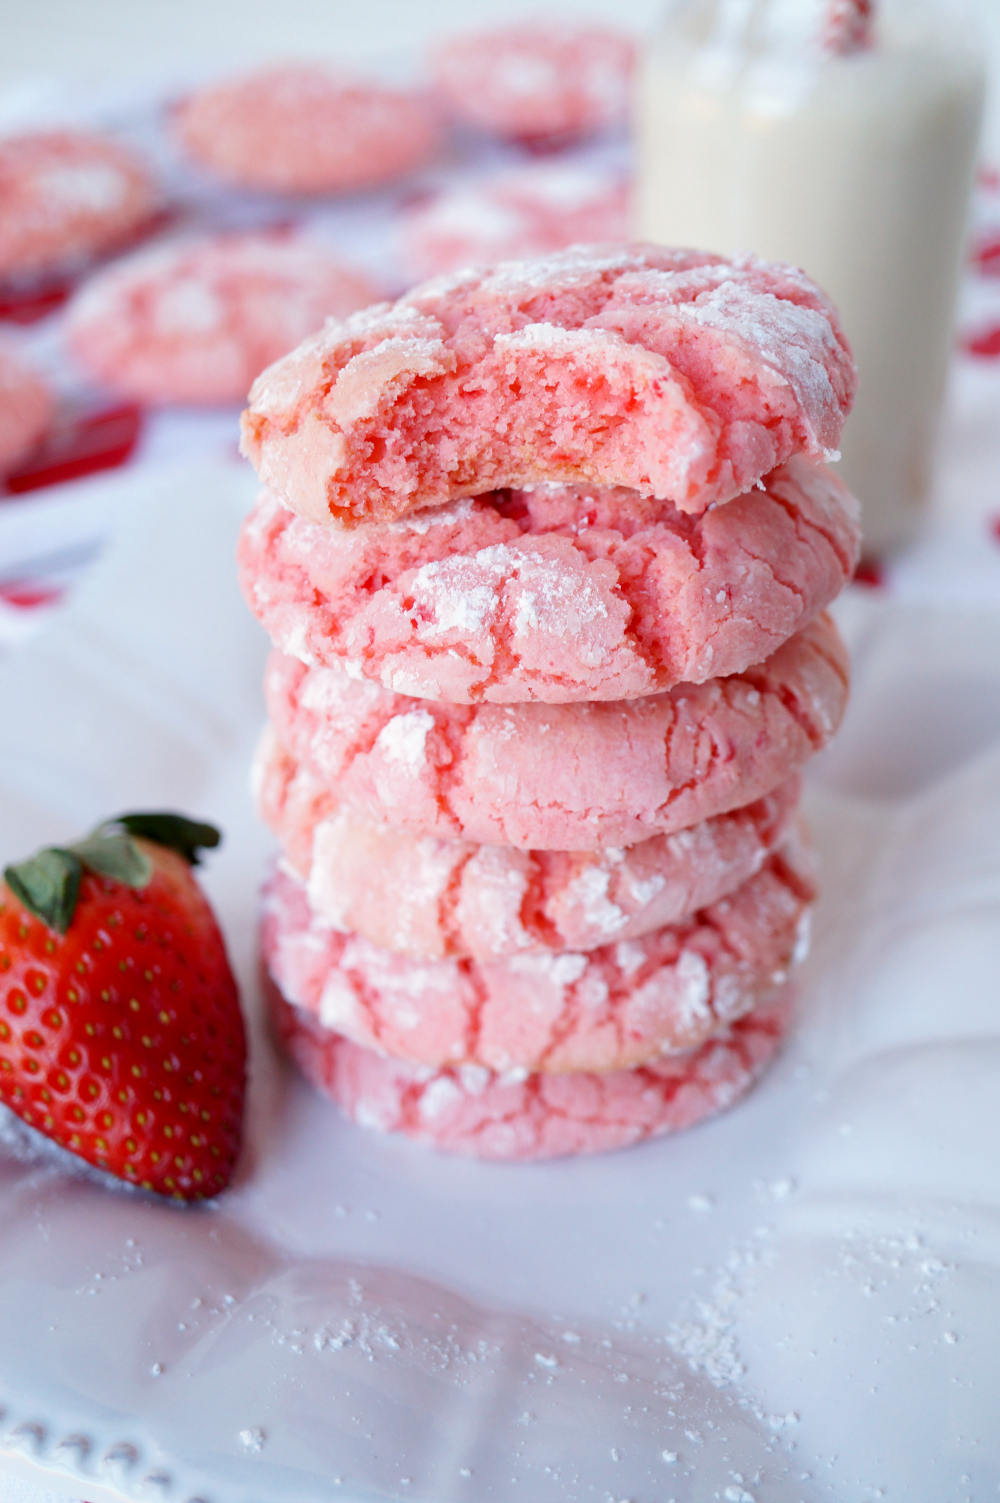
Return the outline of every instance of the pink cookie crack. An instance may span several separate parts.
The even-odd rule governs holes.
[[[312,668],[276,653],[268,664],[265,686],[269,715],[281,742],[337,799],[371,821],[422,834],[531,849],[596,850],[669,834],[762,797],[793,773],[830,739],[843,713],[847,692],[847,656],[832,621],[823,614],[760,665],[740,674],[621,703],[455,705],[403,696],[330,668]]]
[[[440,1149],[490,1159],[544,1159],[562,1155],[613,1150],[689,1126],[732,1105],[750,1088],[779,1048],[788,1027],[791,1009],[787,993],[767,1001],[699,1047],[647,1066],[628,1070],[565,1074],[497,1074],[477,1065],[437,1070],[378,1055],[322,1027],[309,1014],[289,1004],[272,981],[269,995],[279,1033],[304,1074],[358,1124],[386,1132],[401,1132]]]
[[[288,1000],[314,1014],[322,1024],[368,1048],[437,1068],[452,1064],[481,1065],[495,1071],[570,1072],[631,1068],[698,1045],[751,1009],[785,980],[796,956],[801,958],[804,920],[814,892],[804,871],[784,852],[769,856],[759,872],[716,904],[645,936],[589,951],[527,954],[480,963],[467,959],[429,961],[406,958],[332,926],[311,907],[305,886],[287,872],[275,871],[266,887],[261,940],[266,965]]]
[[[739,495],[795,453],[832,458],[855,390],[854,365],[831,303],[802,273],[784,265],[653,247],[576,247],[554,255],[428,282],[393,305],[381,305],[327,326],[257,378],[243,422],[243,450],[284,503],[314,521],[346,525],[394,517],[479,491],[542,481],[625,486],[694,514]]]
[[[456,703],[632,699],[683,684],[740,672],[765,658],[816,615],[842,589],[856,564],[859,547],[858,507],[839,480],[800,456],[767,477],[762,487],[696,519],[623,488],[548,485],[463,499],[445,508],[341,532],[306,522],[265,492],[245,525],[239,551],[241,581],[247,600],[278,646],[312,664],[337,665],[399,692]]]
[[[417,958],[471,957],[482,960],[549,950],[587,951],[611,942],[634,939],[719,901],[757,871],[769,853],[787,838],[798,797],[799,779],[793,778],[757,802],[670,835],[655,836],[630,847],[593,852],[523,850],[417,834],[369,822],[344,803],[279,743],[270,728],[259,746],[254,779],[259,812],[280,839],[294,869],[307,881],[310,902],[317,915],[337,928],[357,932],[377,946]]]

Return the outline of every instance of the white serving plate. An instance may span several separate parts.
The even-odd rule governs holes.
[[[1000,1475],[996,1396],[1000,1331],[1000,832],[1000,563],[967,605],[945,591],[923,604],[919,557],[900,575],[908,602],[853,592],[841,614],[855,649],[856,687],[847,726],[814,775],[810,800],[824,867],[814,951],[803,975],[801,1024],[782,1060],[745,1104],[688,1134],[606,1157],[528,1166],[467,1163],[349,1126],[278,1062],[259,1022],[253,939],[256,889],[269,846],[250,809],[245,770],[263,715],[260,684],[266,642],[237,596],[232,558],[236,526],[253,490],[246,470],[221,465],[115,477],[117,536],[71,599],[30,643],[0,662],[0,857],[5,861],[122,808],[169,805],[220,820],[228,838],[206,872],[254,1025],[249,1142],[235,1189],[212,1209],[175,1210],[80,1170],[6,1115],[0,1125],[0,1470],[87,1499],[275,1503],[412,1499],[414,1503],[735,1500],[776,1503],[995,1497]]]

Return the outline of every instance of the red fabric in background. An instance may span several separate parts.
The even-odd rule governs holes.
[[[963,342],[963,348],[966,353],[980,358],[995,358],[1000,357],[1000,323],[975,334],[968,335]]]
[[[7,476],[4,485],[8,494],[18,495],[122,465],[131,457],[141,435],[143,419],[142,411],[135,403],[123,403],[54,427],[25,465]]]

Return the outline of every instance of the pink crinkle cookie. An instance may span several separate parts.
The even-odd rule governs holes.
[[[488,490],[548,481],[630,487],[694,514],[746,491],[795,452],[831,458],[855,389],[855,368],[831,303],[804,274],[787,265],[650,246],[578,246],[542,259],[505,264],[423,284],[392,305],[379,305],[342,321],[335,320],[257,378],[243,422],[243,451],[284,504],[315,522],[382,520]]]
[[[407,694],[455,703],[629,699],[740,671],[768,656],[839,594],[857,564],[860,537],[858,505],[840,481],[823,467],[798,455],[767,477],[763,487],[695,519],[627,489],[550,485],[465,499],[450,506],[345,531],[306,522],[265,491],[245,525],[239,551],[242,586],[248,602],[279,647],[313,665],[337,666]]]
[[[400,220],[405,265],[418,277],[437,276],[476,264],[548,254],[579,242],[620,241],[626,239],[628,185],[619,174],[577,162],[556,161],[529,165],[444,191],[429,202],[404,211]]]
[[[52,394],[41,378],[21,361],[15,352],[0,344],[0,475],[14,469],[34,449],[50,423],[54,406]]]
[[[112,266],[89,280],[69,308],[67,333],[72,350],[87,370],[128,397],[151,403],[221,403],[241,401],[258,372],[321,325],[330,313],[342,316],[371,302],[377,294],[365,277],[350,270],[319,244],[272,233],[233,233],[149,249]]]
[[[521,24],[454,38],[438,48],[433,59],[437,87],[456,119],[504,139],[562,143],[620,123],[626,119],[635,49],[630,37],[609,28],[561,25]]]
[[[288,871],[276,868],[265,888],[261,926],[262,958],[287,1001],[314,1014],[321,1023],[364,1047],[433,1067],[472,1062],[496,1071],[595,1071],[630,1068],[697,1045],[756,1006],[786,979],[790,966],[808,947],[808,906],[814,894],[808,879],[781,855],[771,855],[760,872],[716,904],[644,936],[584,952],[542,952],[480,962],[469,959],[416,960],[376,946],[357,935],[335,929],[311,909],[305,885]]]
[[[199,164],[242,187],[297,194],[343,192],[382,184],[424,165],[436,154],[442,137],[437,115],[423,94],[338,75],[324,68],[305,64],[282,66],[227,81],[189,97],[179,109],[173,122],[184,147]]]
[[[126,240],[155,211],[159,199],[146,167],[132,151],[112,140],[90,134],[62,131],[18,136],[0,140],[0,278],[62,272]]]
[[[799,778],[793,778],[757,802],[677,833],[598,852],[529,851],[419,835],[371,823],[332,798],[328,786],[318,782],[284,750],[269,727],[258,750],[253,776],[258,812],[280,838],[290,863],[307,882],[310,905],[318,916],[338,929],[356,932],[377,946],[417,958],[471,957],[478,960],[542,951],[587,950],[646,934],[723,898],[761,868],[768,854],[787,837],[799,795]]]
[[[264,682],[269,714],[281,742],[312,774],[368,820],[421,834],[522,848],[578,851],[628,845],[680,830],[753,801],[777,787],[828,742],[840,721],[847,698],[847,653],[832,621],[824,613],[760,665],[733,676],[625,702],[461,706],[410,698],[331,668],[308,668],[296,659],[273,654]]]
[[[359,1126],[405,1135],[445,1151],[494,1160],[529,1160],[610,1151],[683,1129],[733,1105],[753,1085],[780,1049],[790,1023],[791,1003],[786,989],[695,1050],[668,1057],[646,1067],[600,1073],[499,1075],[477,1066],[435,1069],[390,1058],[358,1046],[323,1026],[307,1013],[288,1005],[272,982],[268,987],[275,1023],[287,1049],[303,1074]]]

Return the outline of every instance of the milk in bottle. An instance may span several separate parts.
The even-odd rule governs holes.
[[[744,249],[800,265],[828,291],[839,309],[860,369],[859,401],[845,431],[839,472],[862,501],[867,551],[878,553],[903,542],[914,530],[927,495],[935,425],[944,386],[985,81],[974,29],[956,0],[673,0],[664,29],[645,59],[638,99],[639,175],[636,224],[641,238],[732,253]]]

